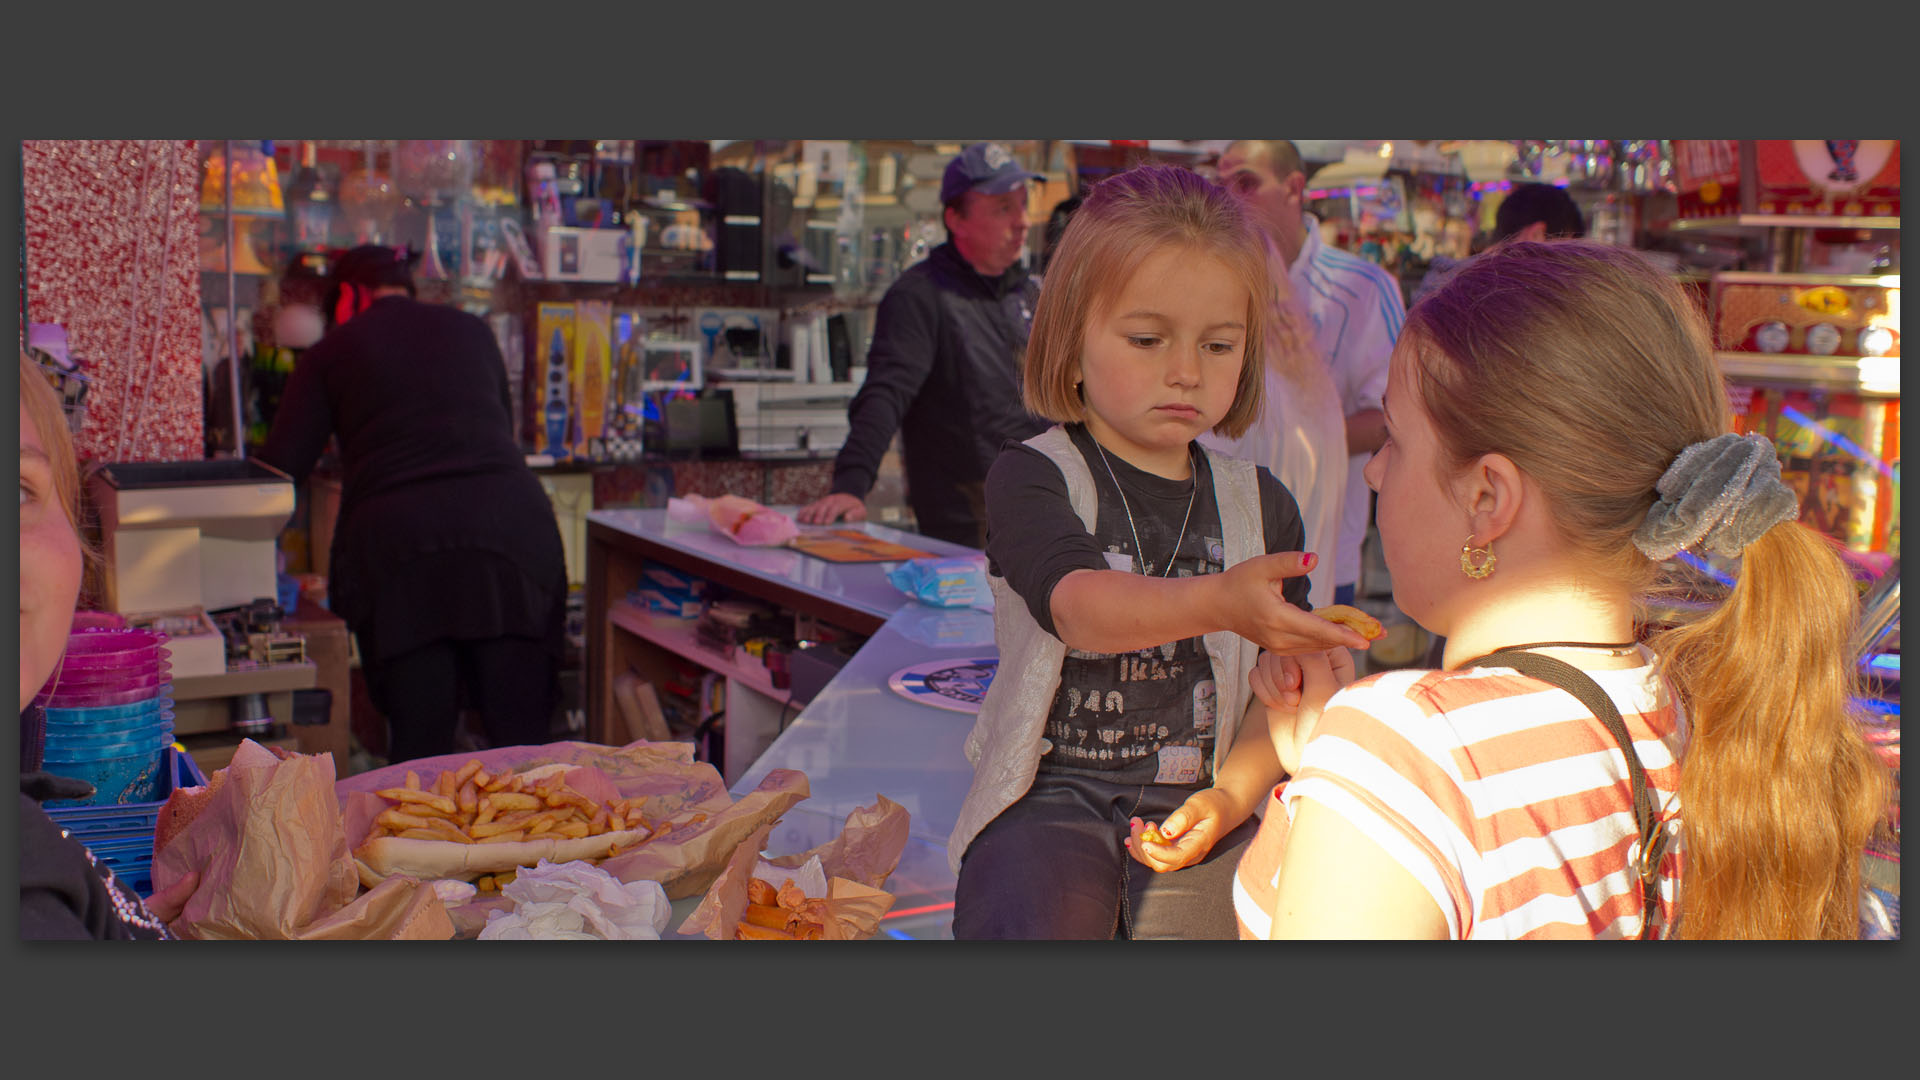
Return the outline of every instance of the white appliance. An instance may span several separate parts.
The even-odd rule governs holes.
[[[91,484],[99,513],[113,608],[130,617],[153,614],[215,611],[277,596],[277,538],[295,508],[295,488],[289,476],[261,462],[238,459],[204,461],[113,463],[98,469]],[[174,675],[218,674],[225,671],[224,643],[195,643],[178,638],[168,643]]]

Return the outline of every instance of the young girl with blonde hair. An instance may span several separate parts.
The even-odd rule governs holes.
[[[1254,832],[1247,819],[1279,775],[1271,742],[1259,723],[1240,736],[1251,671],[1260,646],[1286,653],[1365,643],[1356,633],[1307,614],[1301,522],[1294,500],[1264,468],[1200,448],[1194,439],[1207,430],[1235,438],[1259,415],[1273,289],[1262,235],[1229,193],[1185,169],[1147,165],[1094,186],[1066,228],[1039,298],[1023,374],[1026,406],[1058,426],[1003,451],[987,477],[988,553],[1000,666],[966,746],[975,774],[948,847],[958,877],[953,927],[958,938],[1233,937],[1228,883],[1239,851]],[[1157,818],[1164,843],[1146,829]]]
[[[1443,670],[1384,672],[1333,692],[1353,671],[1340,655],[1304,656],[1300,705],[1280,707],[1265,660],[1253,678],[1289,781],[1277,795],[1235,881],[1236,909],[1252,935],[1282,937],[1585,938],[1856,938],[1859,926],[1859,863],[1866,840],[1888,809],[1890,778],[1860,733],[1854,712],[1856,591],[1829,541],[1794,521],[1798,507],[1767,439],[1736,434],[1703,316],[1677,285],[1629,250],[1573,240],[1509,243],[1475,258],[1413,311],[1392,359],[1386,406],[1389,440],[1366,467],[1397,606],[1446,641]],[[1739,560],[1725,600],[1696,620],[1640,633],[1663,563],[1684,550]]]

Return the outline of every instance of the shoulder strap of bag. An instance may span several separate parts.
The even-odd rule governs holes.
[[[1652,927],[1659,900],[1658,875],[1669,836],[1654,816],[1645,773],[1617,707],[1596,682],[1582,670],[1557,659],[1514,648],[1488,654],[1461,666],[1505,666],[1563,689],[1580,701],[1605,725],[1623,751],[1633,789],[1633,806],[1640,839],[1638,873],[1642,886],[1644,907],[1641,939],[1653,939]]]

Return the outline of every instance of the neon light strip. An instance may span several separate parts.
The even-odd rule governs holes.
[[[1865,666],[1872,670],[1890,671],[1896,673],[1900,671],[1900,657],[1896,654],[1883,654],[1872,657]]]
[[[953,901],[945,903],[892,911],[885,915],[883,919],[891,919],[920,914],[924,914],[952,909],[954,905]]]
[[[1732,577],[1714,567],[1701,558],[1685,551],[1680,551],[1676,556],[1679,560],[1696,570],[1709,576],[1724,586],[1731,588],[1735,583]]]

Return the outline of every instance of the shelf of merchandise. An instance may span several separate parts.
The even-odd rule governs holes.
[[[1710,218],[1676,218],[1654,227],[1670,231],[1721,231],[1782,228],[1853,229],[1897,231],[1901,228],[1899,217],[1882,216],[1780,215],[1740,214]]]
[[[1721,271],[1705,275],[1712,280],[1730,284],[1751,284],[1865,286],[1900,288],[1900,275],[1896,273],[1877,275],[1862,275],[1753,271]]]
[[[1732,378],[1762,382],[1812,386],[1849,392],[1872,398],[1898,398],[1900,394],[1900,358],[1896,356],[1862,357],[1728,351],[1717,351],[1714,356],[1724,374]]]
[[[769,698],[780,699],[787,697],[787,692],[774,687],[771,677],[765,666],[743,650],[728,658],[700,643],[696,633],[696,620],[657,617],[640,607],[624,600],[609,605],[609,621],[622,630],[706,669],[728,677]]]

